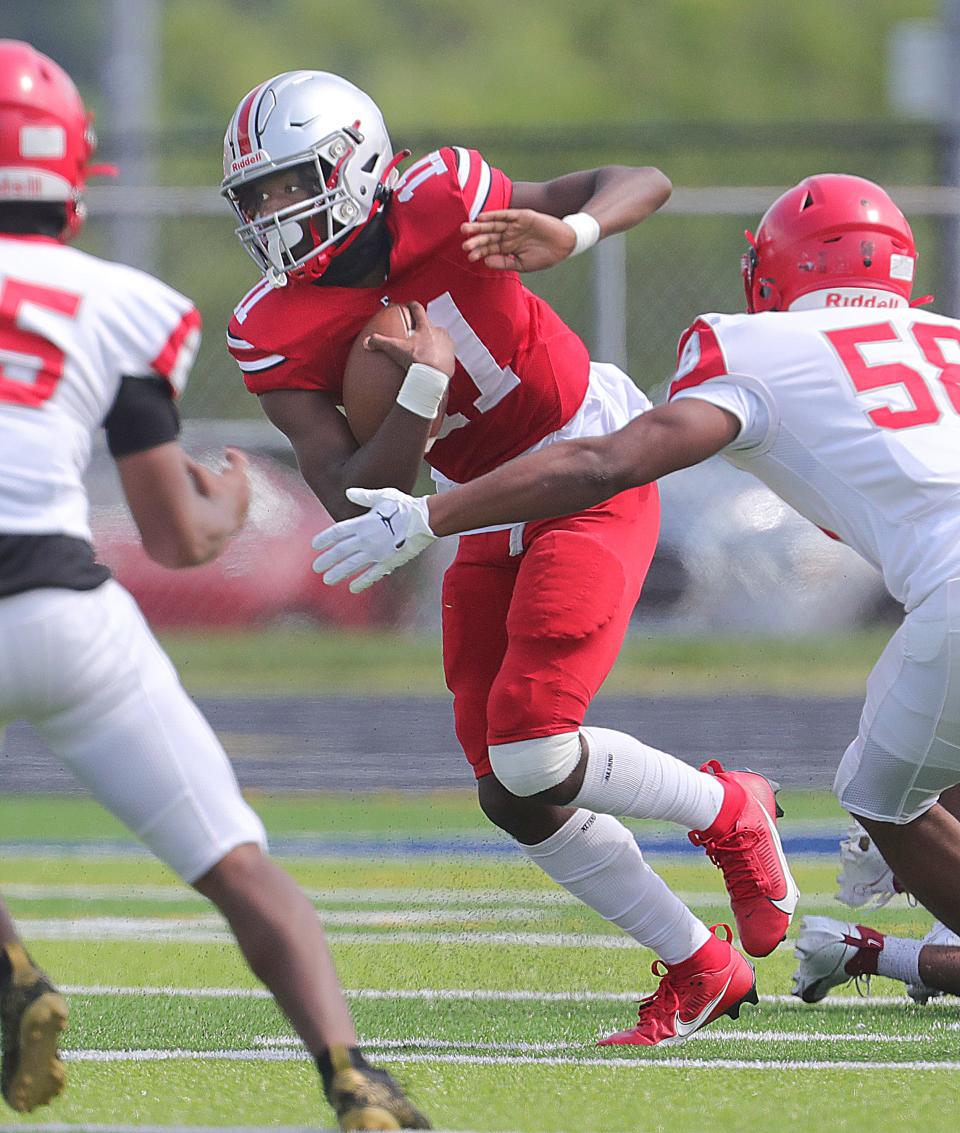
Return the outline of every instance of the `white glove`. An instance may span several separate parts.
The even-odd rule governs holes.
[[[361,592],[419,554],[438,537],[430,529],[426,497],[412,497],[394,488],[376,489],[349,488],[345,494],[350,501],[370,508],[367,514],[338,522],[313,538],[312,549],[323,552],[314,561],[312,570],[323,575],[324,584],[333,586],[354,575],[348,589],[354,593]]]

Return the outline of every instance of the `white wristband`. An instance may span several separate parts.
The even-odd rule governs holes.
[[[409,368],[397,394],[396,401],[400,406],[417,415],[430,420],[435,418],[449,383],[448,375],[439,370],[423,363],[413,363]]]
[[[600,224],[591,214],[584,212],[565,215],[562,220],[574,230],[576,241],[574,248],[569,254],[570,257],[577,255],[595,245],[600,237]]]

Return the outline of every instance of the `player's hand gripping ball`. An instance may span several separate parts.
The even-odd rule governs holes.
[[[363,444],[374,435],[393,406],[406,373],[405,369],[382,351],[365,349],[363,343],[372,333],[392,338],[404,338],[410,335],[413,325],[407,306],[397,304],[381,308],[368,322],[355,340],[349,352],[344,371],[342,387],[343,409],[351,431],[359,444]],[[447,401],[445,393],[430,429],[430,438],[435,437],[441,426]]]

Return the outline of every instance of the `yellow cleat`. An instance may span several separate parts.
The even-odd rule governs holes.
[[[354,1066],[347,1047],[329,1047],[328,1052],[334,1072],[327,1098],[337,1116],[339,1127],[343,1131],[412,1129],[423,1130],[432,1128],[426,1117],[416,1109],[393,1078],[384,1070]]]
[[[12,966],[12,977],[0,993],[0,1032],[2,1036],[2,1067],[0,1071],[0,1089],[6,1102],[16,1111],[25,1113],[48,1103],[65,1088],[65,1070],[58,1051],[59,1039],[67,1024],[68,1004],[41,970],[36,967],[20,945],[11,943],[3,946]]]

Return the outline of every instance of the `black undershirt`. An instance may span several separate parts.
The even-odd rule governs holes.
[[[98,587],[111,576],[107,567],[97,561],[92,546],[84,539],[59,533],[27,534],[0,534],[0,598],[39,588],[60,588],[84,591]],[[179,433],[179,418],[168,384],[158,377],[125,377],[104,423],[109,451],[115,459],[141,452],[176,439]]]

